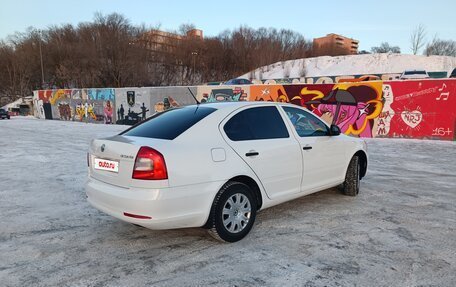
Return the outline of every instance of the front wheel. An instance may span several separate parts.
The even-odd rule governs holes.
[[[348,167],[345,180],[343,184],[343,189],[342,187],[343,192],[345,195],[354,196],[358,195],[359,191],[360,183],[360,169],[359,158],[358,156],[354,156],[351,160]]]
[[[226,242],[235,242],[240,240],[246,236],[250,231],[254,223],[256,215],[256,204],[251,189],[245,184],[238,182],[227,182],[221,189],[216,196],[212,207],[210,216],[206,227],[208,227],[209,234],[218,240]]]

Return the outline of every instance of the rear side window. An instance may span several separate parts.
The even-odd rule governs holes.
[[[267,107],[260,107],[244,110],[233,116],[224,126],[224,130],[229,139],[234,141],[257,140],[265,139],[288,138],[289,136],[287,129],[276,107],[272,106]]]
[[[215,111],[215,108],[196,106],[192,106],[190,107],[172,109],[155,115],[144,122],[125,131],[120,135],[142,137],[162,139],[173,140],[202,119]]]

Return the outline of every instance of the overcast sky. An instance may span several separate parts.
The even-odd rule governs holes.
[[[440,38],[456,40],[456,0],[441,0],[423,1],[395,0],[359,1],[349,0],[341,1],[331,0],[319,1],[277,0],[273,1],[235,0],[225,1],[127,0],[0,0],[0,40],[16,32],[23,32],[30,26],[41,29],[52,25],[71,24],[92,20],[95,12],[106,14],[114,12],[122,14],[130,20],[132,24],[144,24],[151,27],[158,25],[164,30],[175,30],[183,23],[192,23],[204,31],[204,36],[214,36],[224,30],[246,25],[255,28],[262,27],[287,28],[301,33],[308,39],[323,36],[329,33],[337,33],[360,41],[360,50],[368,50],[384,41],[400,47],[403,53],[410,53],[409,37],[415,27],[421,23],[426,27],[428,41],[436,35]]]

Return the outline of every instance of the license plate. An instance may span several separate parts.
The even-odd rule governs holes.
[[[118,173],[119,166],[119,162],[118,161],[106,160],[107,159],[94,158],[94,167],[95,169],[108,171]]]

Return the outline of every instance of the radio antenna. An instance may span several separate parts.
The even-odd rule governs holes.
[[[191,90],[190,87],[187,87],[190,93],[196,102],[198,106],[200,103],[195,96]]]

